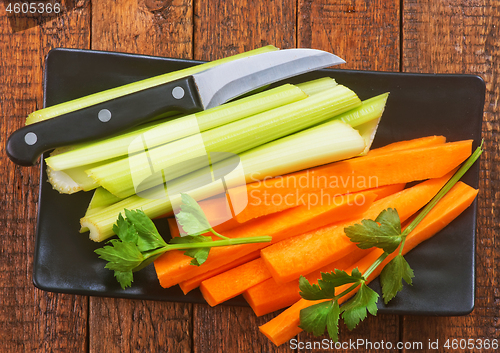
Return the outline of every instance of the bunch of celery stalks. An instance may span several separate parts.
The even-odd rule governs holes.
[[[125,133],[108,138],[55,149],[46,160],[49,181],[58,192],[70,194],[81,191],[94,191],[87,213],[81,219],[81,232],[90,231],[90,239],[99,242],[113,236],[113,225],[124,209],[141,209],[152,219],[172,212],[172,205],[179,194],[166,197],[148,197],[148,191],[157,189],[158,185],[166,182],[171,190],[176,190],[176,184],[188,185],[188,194],[198,201],[214,196],[219,190],[208,182],[201,186],[195,182],[207,170],[194,162],[202,154],[210,155],[211,167],[224,163],[224,153],[238,154],[246,182],[261,180],[368,153],[386,103],[387,93],[361,102],[353,91],[336,83],[334,79],[327,77],[295,85],[287,84],[258,92],[205,111],[190,115],[160,118]],[[162,75],[40,110],[28,117],[27,124],[39,121],[196,73],[222,63],[243,57],[277,49],[271,45],[234,56]],[[143,178],[139,195],[133,175],[150,175],[153,171],[161,173],[161,178]]]

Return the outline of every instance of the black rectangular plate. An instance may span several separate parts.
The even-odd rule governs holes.
[[[342,70],[320,70],[287,81],[294,83],[328,75],[355,91],[362,100],[389,91],[390,95],[373,147],[397,141],[431,135],[445,135],[449,141],[473,139],[476,147],[480,140],[485,88],[483,80],[478,76],[463,75],[409,74]],[[114,278],[112,272],[104,268],[104,261],[97,258],[94,250],[102,245],[91,242],[86,234],[79,234],[79,220],[84,214],[92,193],[79,193],[72,195],[61,195],[48,184],[43,161],[41,165],[39,205],[33,280],[36,287],[49,291],[88,295],[185,302],[205,302],[197,289],[185,296],[177,286],[168,290],[160,287],[152,265],[135,274],[132,288],[122,290]],[[387,306],[379,302],[380,312],[400,314],[462,315],[470,312],[474,305],[475,279],[475,240],[477,200],[472,206],[444,230],[409,253],[407,259],[415,273],[414,286],[408,286]],[[47,56],[45,75],[45,107],[103,90],[201,63],[194,61],[115,53],[68,49],[54,49]],[[478,188],[479,168],[476,163],[463,179],[469,185]],[[157,222],[161,234],[169,234],[165,219]],[[232,305],[247,305],[240,296],[226,303]],[[380,293],[378,280],[371,285]]]

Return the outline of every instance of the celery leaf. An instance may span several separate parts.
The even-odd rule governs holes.
[[[318,284],[311,285],[306,278],[301,276],[299,280],[299,288],[301,297],[307,300],[334,299],[335,295],[335,288],[345,284],[361,282],[363,277],[357,268],[353,270],[351,275],[344,271],[336,269],[329,273],[321,273],[321,279],[318,280]]]
[[[382,270],[380,279],[384,301],[386,305],[391,299],[395,297],[398,292],[402,290],[403,286],[402,282],[404,279],[407,284],[412,285],[412,278],[414,277],[414,273],[410,266],[402,255],[398,255],[388,263]]]
[[[114,239],[109,242],[111,244],[95,250],[101,259],[108,261],[105,267],[112,270],[119,271],[130,271],[139,265],[145,259],[137,247],[137,245],[131,242],[124,242],[118,239]]]
[[[180,207],[180,211],[175,216],[180,226],[182,227],[183,231],[189,235],[199,235],[211,230],[211,226],[206,217],[203,211],[196,201],[192,197],[187,194],[182,193],[181,196],[182,202]]]
[[[345,271],[336,269],[329,273],[322,273],[322,278],[317,282],[320,284],[327,282],[337,287],[347,284],[360,282],[364,279],[358,268],[354,268],[351,273],[351,275],[347,274]]]
[[[122,289],[124,289],[127,287],[131,287],[131,285],[133,281],[133,275],[132,271],[120,271],[114,270],[114,275],[117,280],[120,284]]]
[[[152,220],[141,210],[129,210],[125,209],[126,220],[129,224],[129,227],[135,229],[138,234],[137,241],[137,247],[141,252],[156,249],[162,247],[166,245],[166,243],[158,232]]]
[[[361,221],[361,224],[356,224],[345,228],[345,234],[349,237],[351,241],[357,243],[357,246],[362,249],[368,249],[374,247],[380,248],[388,253],[392,253],[399,245],[402,239],[401,234],[401,225],[398,213],[395,209],[389,208],[390,209],[383,210],[375,220],[365,219]]]
[[[354,297],[342,306],[342,317],[349,330],[354,329],[359,322],[365,319],[367,315],[367,310],[371,315],[376,315],[377,311],[377,303],[379,295],[373,290],[363,283]]]
[[[323,334],[328,323],[328,332],[338,333],[339,306],[337,301],[326,301],[305,308],[300,311],[300,323],[299,327],[308,332],[312,332],[315,336],[319,336]]]
[[[330,337],[333,341],[338,341],[338,324],[340,316],[340,310],[339,306],[338,301],[333,301],[332,306],[332,307],[328,313],[326,322],[327,326],[327,330]]]
[[[117,221],[113,226],[113,232],[123,241],[132,243],[137,244],[138,238],[138,233],[133,224],[124,218],[120,212]]]

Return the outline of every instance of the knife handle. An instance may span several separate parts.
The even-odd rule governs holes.
[[[181,79],[133,93],[56,117],[26,126],[14,132],[9,138],[6,145],[6,153],[13,162],[20,165],[29,166],[35,164],[39,156],[44,152],[58,147],[105,137],[138,125],[170,111],[176,111],[190,113],[203,110],[203,106],[199,97],[193,77],[189,76]]]

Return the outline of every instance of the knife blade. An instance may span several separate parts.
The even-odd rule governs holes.
[[[343,63],[344,60],[333,54],[319,50],[309,49],[286,49],[246,57],[214,67],[193,75],[110,100],[53,118],[26,126],[14,132],[9,138],[6,145],[6,153],[14,163],[25,166],[33,166],[43,152],[62,146],[83,142],[108,136],[130,128],[172,111],[180,112],[188,114],[214,107],[266,85],[311,71]]]

